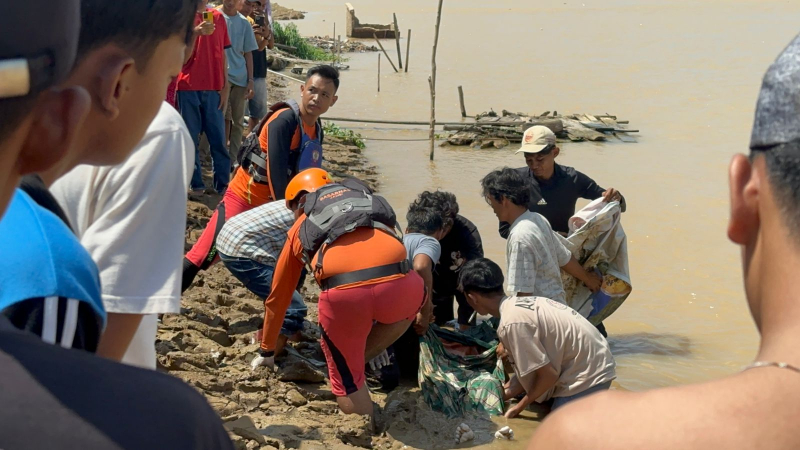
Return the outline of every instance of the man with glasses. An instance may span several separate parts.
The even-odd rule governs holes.
[[[613,188],[604,189],[589,177],[571,167],[559,165],[554,161],[561,151],[556,143],[556,136],[549,128],[542,126],[534,126],[525,131],[520,149],[514,153],[523,153],[526,163],[526,167],[515,169],[531,182],[531,197],[528,207],[530,211],[539,213],[549,221],[554,231],[564,235],[568,233],[568,219],[574,215],[576,203],[579,198],[593,200],[602,197],[607,201],[620,201],[623,213],[626,209],[626,203],[621,194]],[[508,235],[509,223],[500,222],[500,233],[505,239]]]

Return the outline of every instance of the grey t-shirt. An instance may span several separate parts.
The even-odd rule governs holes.
[[[421,253],[430,257],[434,265],[438,264],[441,254],[441,247],[439,241],[430,236],[419,233],[409,233],[404,235],[403,240],[405,246],[407,250],[409,261],[413,264],[414,258]]]

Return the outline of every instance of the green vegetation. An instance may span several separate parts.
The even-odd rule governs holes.
[[[294,53],[299,58],[318,61],[332,61],[334,56],[330,53],[312,45],[304,38],[300,35],[295,24],[291,23],[282,26],[278,21],[273,23],[273,30],[276,43],[293,47],[297,49]]]
[[[323,126],[324,134],[327,136],[333,136],[342,139],[346,145],[354,145],[360,149],[365,149],[365,144],[362,135],[351,130],[339,127],[339,126],[331,122],[324,122]]]

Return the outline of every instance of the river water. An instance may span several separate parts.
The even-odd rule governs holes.
[[[641,131],[638,143],[564,143],[558,161],[586,173],[604,187],[615,187],[625,195],[629,206],[622,223],[628,235],[633,294],[606,323],[618,367],[618,387],[634,391],[702,381],[732,373],[751,360],[757,347],[757,335],[744,302],[738,249],[727,240],[727,165],[733,153],[746,152],[760,80],[768,65],[798,31],[799,2],[763,0],[493,0],[445,0],[438,51],[437,120],[460,121],[457,86],[462,84],[469,115],[492,109],[540,113],[547,110],[617,115]],[[405,61],[405,29],[412,29],[409,73],[395,74],[383,60],[380,94],[376,92],[377,54],[350,54],[350,70],[343,74],[338,104],[328,112],[332,116],[425,121],[430,115],[428,80],[437,1],[433,0],[382,1],[364,0],[353,4],[362,22],[389,23],[395,11],[403,34],[402,48]],[[479,193],[479,179],[495,167],[524,165],[512,147],[499,151],[437,146],[435,162],[428,161],[428,142],[368,141],[367,157],[379,168],[383,193],[400,213],[421,190],[438,188],[456,193],[462,214],[474,221],[481,231],[487,256],[504,266],[505,242],[496,234],[497,220]],[[296,24],[304,35],[331,35],[335,21],[338,34],[344,34],[345,4],[328,0],[293,0],[286,6],[311,12]],[[428,130],[343,124],[372,139],[425,139]],[[511,421],[519,438],[531,435],[532,421]],[[395,43],[387,39],[383,45],[396,63]]]

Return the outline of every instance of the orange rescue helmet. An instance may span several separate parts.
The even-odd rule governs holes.
[[[285,193],[285,200],[288,209],[291,202],[297,199],[306,193],[314,192],[322,186],[332,183],[333,181],[329,175],[325,170],[318,168],[310,168],[301,172],[291,179],[287,186]]]

